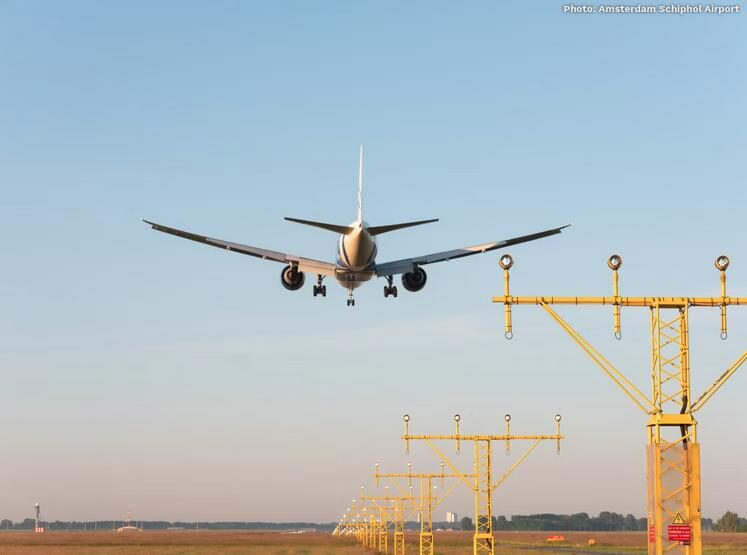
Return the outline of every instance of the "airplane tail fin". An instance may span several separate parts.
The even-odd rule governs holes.
[[[324,229],[335,232],[341,234],[346,235],[353,231],[352,227],[327,223],[306,220],[288,217],[283,218],[288,221],[301,224],[319,228]]]
[[[357,199],[358,203],[358,222],[362,222],[362,194],[363,172],[363,146],[361,143],[360,148],[359,163],[358,186],[358,195]]]
[[[367,227],[367,230],[369,234],[373,236],[405,228],[426,224],[436,222],[439,220],[437,219],[427,219],[429,220],[424,220],[401,223],[388,225]]]

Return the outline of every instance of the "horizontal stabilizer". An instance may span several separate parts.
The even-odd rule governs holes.
[[[310,226],[321,228],[341,234],[346,235],[353,231],[353,228],[346,226],[326,223],[286,217],[284,219],[288,221]]]
[[[367,230],[369,234],[373,236],[397,230],[420,225],[436,222],[439,220],[437,219],[430,219],[426,220],[416,221],[388,225],[368,227]]]

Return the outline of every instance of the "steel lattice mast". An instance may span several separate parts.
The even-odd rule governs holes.
[[[443,491],[444,479],[449,478],[458,478],[467,477],[473,475],[453,474],[446,474],[445,469],[445,464],[442,460],[440,473],[412,473],[412,463],[408,463],[408,473],[379,473],[379,463],[376,463],[374,476],[378,487],[380,478],[386,478],[393,480],[400,478],[407,478],[408,486],[412,489],[412,478],[418,479],[420,483],[420,521],[421,527],[419,539],[419,555],[433,555],[434,551],[433,526],[433,510],[443,501],[459,482],[455,482],[450,489],[441,495],[434,495],[433,479],[440,479]],[[397,481],[392,482],[399,488]]]
[[[697,441],[697,424],[694,415],[737,370],[747,359],[747,350],[728,368],[694,401],[691,392],[690,340],[689,313],[691,308],[711,307],[720,309],[721,339],[727,339],[727,306],[747,306],[747,298],[728,296],[726,290],[726,270],[730,264],[727,256],[717,257],[715,264],[720,273],[721,297],[636,297],[620,296],[618,272],[623,262],[619,255],[612,255],[607,262],[613,273],[613,295],[597,297],[558,297],[550,296],[518,297],[510,295],[509,272],[514,262],[510,255],[503,255],[499,263],[504,272],[504,295],[493,297],[493,302],[505,304],[505,337],[510,340],[513,336],[511,306],[516,305],[540,305],[648,418],[647,487],[649,535],[648,555],[678,554],[687,555],[702,555],[701,508],[700,447]],[[613,310],[613,331],[616,338],[621,339],[620,307],[648,308],[650,313],[651,355],[651,395],[646,395],[560,316],[550,305],[610,305]]]
[[[411,435],[409,431],[410,415],[404,415],[405,433],[402,437],[405,443],[405,451],[409,453],[409,442],[416,440],[424,441],[434,452],[474,494],[475,508],[475,533],[473,539],[473,555],[494,554],[494,541],[492,525],[492,494],[526,459],[541,442],[549,440],[555,441],[559,452],[561,440],[565,438],[560,434],[561,415],[555,416],[556,430],[555,435],[512,435],[510,429],[510,414],[505,417],[506,433],[501,435],[460,435],[460,414],[455,414],[456,431],[455,435]],[[492,444],[496,441],[505,442],[508,450],[511,441],[525,441],[532,441],[529,447],[521,456],[503,475],[497,482],[493,482],[492,469]],[[461,442],[472,442],[474,446],[474,474],[463,474],[443,453],[434,443],[441,440],[456,441],[456,452],[460,452]]]

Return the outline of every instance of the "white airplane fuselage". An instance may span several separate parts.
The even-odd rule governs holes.
[[[377,253],[376,239],[366,231],[368,226],[365,221],[355,221],[349,225],[353,230],[347,234],[339,236],[337,247],[337,257],[336,264],[338,268],[335,277],[342,286],[348,289],[354,289],[364,282],[369,281],[374,275],[375,260]]]

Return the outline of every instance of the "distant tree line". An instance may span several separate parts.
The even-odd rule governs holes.
[[[647,529],[647,518],[637,518],[631,514],[624,515],[612,512],[604,511],[594,518],[585,512],[568,515],[544,514],[522,515],[512,515],[510,521],[501,515],[495,519],[494,530],[516,530],[579,531],[643,531]]]
[[[509,518],[503,515],[493,517],[493,531],[646,531],[648,526],[646,518],[636,518],[633,514],[624,515],[612,512],[604,511],[594,518],[587,513],[579,513],[567,515],[548,513],[525,515],[513,515]],[[735,530],[733,517],[727,517],[726,523],[720,528],[714,524],[712,519],[703,518],[701,523],[704,530],[747,531],[747,527],[743,529],[737,525]],[[474,523],[471,517],[464,517],[459,524],[434,523],[434,527],[446,529],[456,529],[469,530],[474,528]],[[747,525],[746,519],[737,519],[743,525]]]
[[[321,531],[332,531],[337,523],[285,522],[281,523],[269,522],[244,522],[232,521],[220,522],[136,521],[132,520],[131,525],[147,530],[186,529],[225,530],[304,530],[315,529]],[[40,524],[48,530],[73,531],[109,531],[127,525],[124,521],[101,520],[97,521],[44,521]],[[28,518],[16,523],[8,519],[0,520],[0,530],[33,530],[35,523],[34,519]]]
[[[493,516],[493,530],[498,531],[645,531],[647,527],[647,520],[630,514],[624,515],[603,510],[596,518],[586,513],[579,513],[568,515],[546,513],[527,515]],[[307,530],[332,531],[337,523],[286,522],[249,522],[227,521],[223,522],[133,521],[132,525],[148,530],[185,529],[220,530]],[[46,521],[41,524],[48,530],[69,531],[110,531],[126,524],[122,521],[101,520],[97,521]],[[714,530],[724,532],[747,532],[747,519],[739,517],[735,512],[728,511],[714,523],[712,519],[702,518],[702,530]],[[8,519],[0,520],[0,530],[34,530],[35,519],[28,518],[16,523]],[[471,530],[475,528],[472,518],[465,517],[458,523],[434,522],[434,528]],[[407,522],[406,527],[410,530],[419,529],[420,525],[416,522]]]

